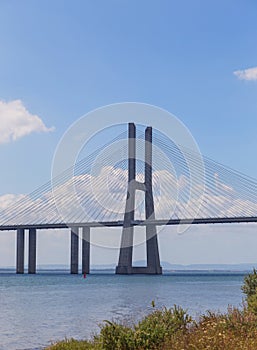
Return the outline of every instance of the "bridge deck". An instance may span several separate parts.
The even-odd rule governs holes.
[[[147,221],[143,220],[134,220],[132,223],[133,226],[139,226],[154,225],[158,226],[171,225],[178,225],[201,224],[214,224],[221,223],[219,224],[230,223],[253,223],[257,222],[257,217],[227,217],[225,218],[206,218],[184,219],[174,219],[166,220],[162,219],[150,220]],[[21,229],[28,229],[32,228],[37,229],[62,229],[72,227],[90,227],[94,228],[105,227],[123,227],[123,221],[111,221],[109,222],[98,222],[64,223],[42,224],[3,225],[0,225],[0,231],[7,231]]]

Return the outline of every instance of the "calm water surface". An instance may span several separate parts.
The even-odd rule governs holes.
[[[242,302],[242,294],[240,288],[242,284],[244,273],[168,273],[161,276],[121,276],[99,273],[92,274],[83,279],[81,275],[70,275],[66,273],[41,272],[36,275],[17,275],[0,271],[0,350],[40,349],[54,341],[68,337],[73,337],[79,339],[92,336],[93,333],[99,330],[98,324],[105,319],[118,319],[137,320],[151,310],[151,301],[155,300],[157,307],[165,306],[170,307],[176,304],[186,308],[193,316],[197,317],[206,310],[216,310],[225,311],[228,305],[240,306]]]

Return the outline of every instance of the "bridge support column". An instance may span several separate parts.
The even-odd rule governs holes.
[[[86,226],[85,225],[82,229],[82,272],[83,274],[87,273],[86,274],[90,273],[90,227]]]
[[[32,228],[33,229],[29,229],[29,248],[28,267],[28,273],[31,274],[35,274],[36,272],[36,229]]]
[[[145,182],[143,183],[136,181],[136,129],[134,123],[129,123],[128,154],[128,188],[122,235],[120,253],[118,266],[116,268],[116,274],[162,274],[162,268],[160,264],[156,225],[146,223],[146,238],[147,260],[147,267],[133,267],[132,263],[133,243],[135,207],[135,194],[137,189],[145,192],[145,216],[146,220],[155,220],[154,204],[152,188],[152,127],[147,127],[145,131]]]
[[[118,265],[116,268],[116,274],[131,274],[133,269],[132,265],[133,245],[133,239],[134,229],[132,223],[134,219],[135,195],[135,188],[136,166],[136,128],[134,123],[129,123],[128,136],[128,186],[126,204],[121,242],[120,252]]]
[[[79,235],[79,231],[78,227],[73,227],[71,230],[71,252],[70,269],[70,273],[73,274],[78,274],[78,262],[79,244],[79,238],[78,233]]]
[[[146,220],[155,220],[154,201],[153,197],[152,184],[152,127],[147,127],[145,131],[145,210]],[[162,268],[160,263],[157,234],[156,225],[150,225],[146,224],[146,236],[147,258],[147,267],[149,271],[148,273],[158,274],[162,274]]]
[[[24,233],[24,229],[17,229],[17,242],[16,255],[17,253],[16,260],[16,273],[19,274],[23,274],[24,272],[24,237],[25,237]]]

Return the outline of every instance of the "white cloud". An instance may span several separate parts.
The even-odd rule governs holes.
[[[253,68],[246,69],[244,70],[240,70],[234,71],[234,75],[238,77],[240,80],[257,81],[257,67],[253,67]]]
[[[13,141],[30,134],[34,132],[49,132],[53,130],[53,128],[47,128],[41,119],[36,115],[31,114],[26,108],[23,104],[21,100],[15,100],[8,102],[0,101],[0,143],[7,143]]]
[[[27,195],[19,194],[7,194],[0,196],[0,211],[3,210],[7,209],[11,206],[13,205],[20,200],[24,199],[26,196]]]

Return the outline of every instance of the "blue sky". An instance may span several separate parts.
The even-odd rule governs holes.
[[[234,74],[234,72],[257,67],[257,4],[255,0],[179,1],[136,1],[116,0],[100,1],[0,0],[0,101],[5,104],[19,99],[29,113],[38,116],[46,128],[55,127],[54,131],[39,129],[46,132],[31,132],[13,141],[0,142],[0,155],[1,169],[0,196],[9,193],[28,193],[50,178],[52,157],[60,137],[74,120],[93,109],[115,102],[135,101],[153,104],[166,109],[181,119],[193,134],[203,154],[252,176],[257,178],[257,164],[255,157],[257,146],[256,132],[257,128],[257,74],[254,69],[248,73]],[[0,124],[6,117],[0,113]]]

